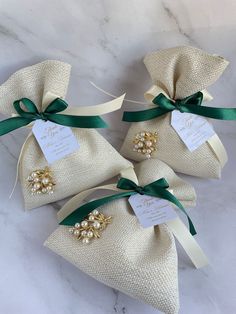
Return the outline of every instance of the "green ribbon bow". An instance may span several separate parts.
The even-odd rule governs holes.
[[[163,178],[162,178],[144,186],[144,187],[136,185],[136,183],[126,178],[122,178],[118,180],[117,188],[124,190],[128,190],[127,192],[123,192],[98,199],[87,203],[81,206],[59,223],[61,225],[74,226],[76,222],[81,222],[87,215],[95,209],[101,206],[114,200],[119,199],[130,196],[136,194],[147,195],[160,198],[165,199],[169,201],[179,207],[182,212],[187,216],[189,224],[189,229],[191,234],[194,235],[197,233],[192,222],[190,218],[185,210],[183,206],[175,196],[167,190],[169,186],[168,182]]]
[[[190,113],[210,118],[224,120],[236,120],[236,108],[216,108],[212,107],[202,106],[201,105],[203,98],[203,92],[199,92],[182,99],[178,99],[174,101],[168,98],[163,94],[161,93],[156,97],[152,101],[157,107],[135,112],[124,112],[122,121],[133,122],[137,122],[150,120],[161,116],[165,114],[174,110],[178,110],[181,112]]]
[[[39,112],[36,106],[29,98],[23,98],[18,100],[14,101],[13,105],[15,109],[19,116],[13,117],[0,122],[0,136],[27,125],[36,120],[42,119],[41,120],[54,122],[54,123],[66,126],[80,128],[104,128],[108,126],[103,119],[98,116],[75,116],[71,115],[59,114],[58,113],[65,110],[69,106],[63,99],[57,98],[51,102],[43,112]],[[21,108],[21,104],[22,102],[26,110]]]

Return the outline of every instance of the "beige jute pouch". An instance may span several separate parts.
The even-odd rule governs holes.
[[[126,197],[118,200],[114,200],[109,203],[98,208],[99,211],[106,216],[112,216],[112,222],[103,230],[100,239],[94,239],[88,244],[84,244],[77,238],[70,234],[68,226],[59,226],[50,236],[45,242],[45,246],[64,258],[89,275],[103,283],[124,293],[151,305],[156,308],[165,313],[172,314],[178,313],[179,305],[177,257],[176,248],[173,233],[166,223],[153,227],[143,228],[134,214]],[[169,189],[182,204],[187,207],[195,205],[196,196],[193,187],[181,179],[174,173],[172,169],[163,162],[156,159],[142,161],[135,166],[135,172],[137,177],[133,176],[126,176],[131,180],[142,186],[146,185],[161,178],[165,178],[169,184]],[[59,211],[58,216],[60,222],[82,204],[79,204],[93,192],[96,188],[77,195],[73,198]],[[97,186],[97,190],[105,188]],[[121,176],[126,177],[125,171]]]
[[[71,128],[73,133],[79,144],[79,149],[63,158],[49,165],[35,137],[31,132],[32,124],[28,128],[30,133],[23,146],[19,159],[18,168],[17,172],[21,183],[24,199],[26,209],[30,209],[63,199],[69,196],[76,194],[81,191],[102,183],[104,181],[117,175],[122,169],[130,167],[131,163],[121,156],[95,129],[85,128]],[[52,101],[57,98],[64,99],[66,95],[70,77],[71,66],[63,62],[52,60],[48,60],[22,69],[13,74],[5,83],[0,86],[0,113],[14,118],[17,114],[14,108],[13,102],[22,98],[27,98],[34,102],[39,112],[42,112],[48,105]],[[50,179],[53,183],[53,193],[44,193],[32,193],[32,182],[28,181],[34,179],[31,175],[38,170],[45,172],[48,166],[50,174]],[[88,116],[93,116],[93,111],[105,113],[113,110],[108,108],[113,106],[119,108],[122,102],[122,97],[117,100],[100,105],[93,106],[68,108],[70,113],[76,112],[76,115]],[[38,177],[36,177],[36,186],[38,183]]]
[[[216,133],[199,147],[193,151],[189,150],[171,124],[171,117],[172,113],[167,113],[162,116],[145,121],[137,122],[132,122],[120,151],[123,156],[132,160],[139,161],[149,158],[157,158],[165,162],[174,170],[178,172],[190,175],[208,178],[219,178],[223,167],[227,161],[227,154],[222,143]],[[145,95],[146,100],[151,101],[161,93],[171,100],[182,99],[198,92],[203,92],[203,101],[207,101],[213,99],[205,89],[214,83],[221,76],[228,64],[226,60],[220,56],[212,55],[194,47],[184,46],[162,50],[148,54],[144,59],[144,63],[150,75],[153,85]],[[156,134],[156,150],[150,154],[143,154],[140,148],[139,152],[134,148],[135,138],[141,133],[145,134],[145,132]],[[152,103],[149,107],[141,109],[153,108],[157,106]]]

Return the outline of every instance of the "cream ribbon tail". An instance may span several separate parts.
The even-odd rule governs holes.
[[[88,106],[68,107],[64,112],[63,110],[63,114],[71,115],[84,116],[92,116],[103,115],[120,109],[122,105],[125,98],[125,94],[124,94],[119,97],[118,97],[113,100],[98,105],[90,106]]]
[[[223,144],[217,134],[215,134],[207,141],[209,145],[215,154],[220,163],[221,167],[222,169],[228,160],[227,152],[226,151]]]
[[[32,131],[27,137],[21,148],[17,163],[16,173],[15,180],[12,190],[9,196],[9,199],[11,199],[14,193],[18,180],[19,174],[19,170],[21,162],[22,157],[24,153],[26,146],[28,142],[28,141],[33,134],[32,135]]]
[[[122,106],[126,94],[124,92],[124,94],[118,97],[113,97],[116,99],[101,104],[90,106],[70,106],[65,109],[61,114],[73,115],[78,116],[93,116],[102,115],[119,110]],[[44,108],[48,105],[56,98],[61,98],[61,97],[55,94],[48,91],[47,91],[43,97],[42,106]]]
[[[176,219],[170,221],[166,223],[173,233],[176,238],[179,242],[196,268],[201,268],[209,264],[208,260],[206,256],[201,248],[195,239],[190,233],[188,229],[185,225],[181,220],[180,218],[176,218]]]
[[[165,95],[167,98],[171,99],[170,95],[168,95],[168,94],[165,90],[160,87],[156,85],[153,85],[144,93],[144,97],[147,101],[152,102],[153,99],[161,93]],[[203,94],[203,101],[211,101],[213,98],[207,90],[203,90],[201,91]]]

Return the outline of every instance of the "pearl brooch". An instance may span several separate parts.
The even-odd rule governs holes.
[[[99,212],[98,210],[93,210],[92,215],[96,216],[100,213]]]
[[[97,221],[96,221],[93,223],[93,227],[98,230],[100,229],[100,223]]]
[[[87,231],[86,230],[82,230],[84,231],[81,231],[81,235],[84,237],[88,236],[87,235]],[[78,230],[77,229],[77,231],[78,231]]]
[[[76,231],[75,229],[73,233],[76,237],[77,236],[81,233],[80,232],[77,228]]]
[[[153,152],[157,150],[157,142],[158,136],[157,132],[151,133],[153,132],[146,132],[142,131],[142,132],[137,133],[134,140],[133,141],[134,146],[133,147],[133,151],[140,153],[146,156],[146,158],[150,158]]]
[[[82,241],[83,244],[89,244],[90,240],[89,238],[83,238]]]
[[[88,222],[85,220],[81,222],[81,226],[85,228],[88,226]]]
[[[48,194],[52,194],[54,190],[55,182],[54,184],[53,179],[50,171],[48,167],[43,168],[45,169],[33,170],[35,171],[31,172],[27,179],[28,185],[32,195]]]
[[[87,237],[90,238],[94,237],[93,236],[93,231],[88,231],[87,233]]]
[[[96,218],[92,215],[90,215],[89,218],[90,221],[94,221],[95,219]]]
[[[74,233],[74,228],[69,228],[69,233],[72,234]]]
[[[69,228],[69,233],[85,244],[89,244],[92,239],[99,238],[101,237],[101,232],[106,228],[108,224],[110,224],[112,220],[111,216],[108,217],[101,213],[97,210],[93,210],[81,223],[77,223],[72,227]]]

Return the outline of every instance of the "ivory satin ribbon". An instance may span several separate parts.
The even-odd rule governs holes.
[[[219,161],[222,168],[223,168],[227,161],[228,160],[227,153],[220,139],[217,134],[214,134],[207,142]],[[154,85],[144,94],[144,98],[149,102],[153,102],[152,101],[158,94],[162,93],[167,97],[169,97],[165,91],[161,88],[156,85]],[[202,90],[203,96],[203,101],[211,101],[213,98],[207,90]],[[94,87],[103,93],[110,96],[114,98],[115,96],[105,91],[101,88],[96,85],[92,82],[90,82]],[[147,105],[148,104],[143,102],[127,99],[124,98],[123,100],[129,102],[145,105]]]
[[[71,115],[84,116],[90,116],[101,115],[109,113],[120,109],[124,100],[125,96],[125,94],[124,94],[119,97],[117,97],[113,100],[101,104],[90,106],[81,106],[73,107],[69,106],[66,110],[63,111],[63,114]],[[56,98],[60,97],[50,92],[47,92],[44,97],[43,102],[43,108]]]
[[[182,246],[186,253],[189,257],[196,268],[200,268],[205,266],[208,264],[208,260],[206,256],[194,238],[190,233],[188,229],[180,219],[181,218],[177,218],[173,220],[166,223],[170,228],[176,238]],[[105,185],[89,189],[78,194],[69,200],[61,209],[58,213],[58,221],[60,222],[75,210],[84,200],[87,197],[94,192],[100,190],[105,190],[120,191],[116,186],[116,184],[111,184]],[[125,169],[121,172],[121,176],[131,180],[138,184],[138,180],[133,168],[129,167],[130,168]]]

